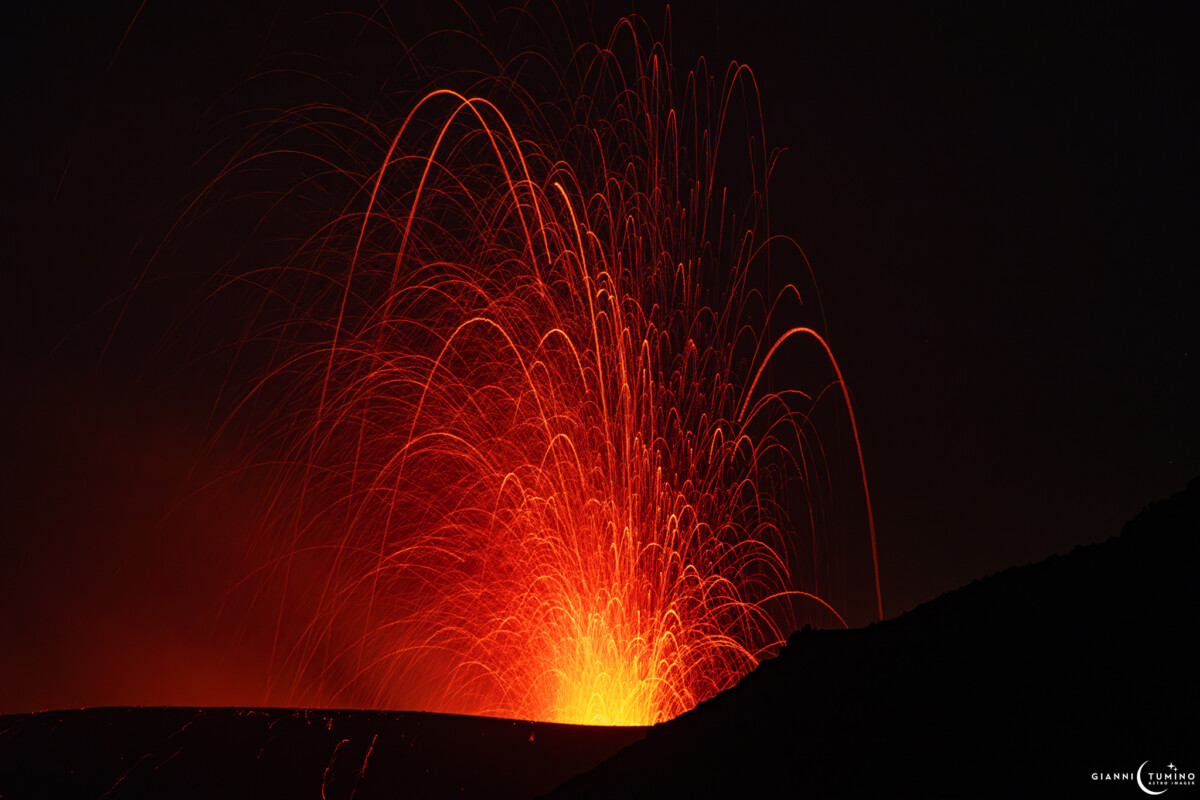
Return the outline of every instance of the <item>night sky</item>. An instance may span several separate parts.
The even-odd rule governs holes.
[[[674,64],[748,62],[760,86],[768,146],[785,149],[770,185],[771,231],[791,234],[812,262],[835,352],[854,399],[876,518],[885,616],[893,616],[976,578],[1114,535],[1145,504],[1178,490],[1200,471],[1200,333],[1197,225],[1195,6],[1144,4],[1066,9],[964,8],[970,4],[740,3],[704,1],[672,8]],[[185,311],[198,283],[157,264],[144,280],[118,336],[107,339],[158,243],[206,178],[206,152],[234,130],[229,115],[247,102],[286,107],[304,98],[245,97],[236,87],[282,52],[321,47],[320,35],[291,35],[312,5],[283,2],[248,11],[226,2],[205,11],[152,1],[51,6],[7,12],[4,187],[5,327],[4,521],[0,541],[0,713],[84,704],[249,702],[258,688],[251,664],[233,668],[198,644],[235,571],[212,545],[205,526],[237,527],[241,500],[229,498],[180,524],[162,525],[208,438],[211,378],[156,352],[164,327]],[[594,9],[596,31],[606,32],[620,12],[637,11],[661,31],[662,5],[633,3]],[[396,11],[396,26],[414,40],[455,20]],[[210,667],[224,677],[185,681]],[[122,670],[130,658],[147,665],[133,674]]]

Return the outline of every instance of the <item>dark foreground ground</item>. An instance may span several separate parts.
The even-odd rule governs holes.
[[[649,729],[580,727],[415,713],[208,709],[93,709],[0,717],[0,797],[314,797],[533,797],[552,791],[551,797],[1144,797],[1166,790],[1168,800],[1200,796],[1200,708],[1195,651],[1200,615],[1196,584],[1200,530],[1200,478],[1184,492],[1147,508],[1117,538],[975,582],[896,619],[856,631],[804,631],[794,635],[779,658],[764,663],[738,686],[671,722]]]
[[[442,714],[328,710],[156,708],[99,708],[0,717],[0,798],[13,798],[350,798],[461,797],[532,798],[592,767],[644,735],[646,729],[562,725]]]

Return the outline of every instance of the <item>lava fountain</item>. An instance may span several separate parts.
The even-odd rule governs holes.
[[[842,620],[818,579],[820,554],[790,521],[795,496],[807,499],[809,529],[817,525],[825,455],[812,413],[820,402],[850,405],[832,354],[815,328],[797,322],[812,287],[802,255],[792,244],[790,265],[805,269],[776,292],[761,289],[770,250],[790,244],[767,235],[765,186],[771,163],[756,129],[736,180],[750,187],[735,204],[718,151],[735,105],[751,128],[758,103],[752,72],[733,64],[718,81],[700,67],[678,84],[663,45],[648,45],[637,20],[623,20],[605,45],[578,48],[557,72],[562,100],[536,102],[513,64],[466,89],[432,88],[393,123],[317,105],[289,112],[235,160],[227,175],[251,172],[274,159],[305,158],[312,168],[288,191],[349,198],[279,264],[227,275],[227,286],[255,287],[265,310],[242,346],[269,354],[231,417],[251,420],[246,471],[269,475],[252,585],[255,609],[273,609],[271,671],[278,691],[335,705],[399,707],[591,724],[651,724],[672,718],[740,680],[805,617]],[[816,391],[772,388],[765,372],[778,352],[816,346],[830,371]],[[874,537],[863,472],[863,536]],[[303,150],[287,137],[315,134],[323,145]]]

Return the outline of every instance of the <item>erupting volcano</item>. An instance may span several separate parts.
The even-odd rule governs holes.
[[[301,107],[262,127],[213,187],[285,164],[301,177],[279,191],[281,209],[297,198],[340,198],[282,264],[228,271],[215,295],[250,286],[262,303],[249,333],[237,346],[240,367],[258,358],[231,416],[247,456],[241,474],[267,475],[247,615],[273,614],[272,682],[278,697],[337,706],[404,708],[589,724],[646,725],[670,719],[737,682],[803,622],[844,625],[841,601],[867,592],[883,617],[869,498],[849,393],[824,337],[814,282],[798,246],[768,232],[766,187],[775,156],[763,146],[754,76],[738,64],[711,78],[704,66],[678,77],[662,44],[649,46],[642,22],[624,19],[604,45],[578,47],[561,65],[528,53],[463,89],[435,87],[386,120],[321,105]],[[829,442],[851,453],[854,507],[833,509]],[[859,564],[826,529],[835,514],[861,535]],[[778,360],[788,352],[820,367],[801,377]],[[553,84],[555,97],[535,99],[536,87]]]
[[[1192,6],[874,4],[523,0],[441,3],[313,0],[67,3],[8,8],[5,202],[4,475],[0,488],[0,797],[324,797],[1062,796],[1138,794],[1138,775],[1194,774],[1199,707],[1188,641],[1196,637],[1200,467],[1195,184],[1196,9]]]

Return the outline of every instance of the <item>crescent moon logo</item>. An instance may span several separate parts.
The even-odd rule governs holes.
[[[1139,768],[1137,774],[1137,782],[1140,789],[1147,794],[1152,795],[1158,795],[1162,794],[1167,790],[1165,789],[1158,791],[1152,791],[1146,787],[1142,780],[1142,772],[1148,761],[1147,759]]]

